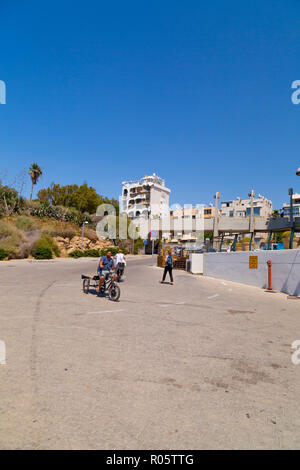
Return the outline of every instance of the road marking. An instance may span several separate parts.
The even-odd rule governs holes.
[[[0,341],[0,365],[6,365],[6,349],[5,342],[1,340]]]
[[[211,299],[215,298],[219,296],[219,294],[214,294],[214,295],[207,297],[207,299]]]
[[[115,310],[105,310],[94,312],[88,312],[88,314],[94,314],[109,313],[121,312],[125,310],[123,309],[119,309]]]
[[[181,305],[185,304],[185,302],[175,302],[175,305]]]
[[[226,286],[227,284],[224,282],[221,283]]]

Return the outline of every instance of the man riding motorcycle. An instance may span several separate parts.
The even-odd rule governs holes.
[[[99,285],[97,289],[95,291],[100,292],[101,287],[104,282],[105,279],[109,274],[111,270],[115,270],[114,261],[112,257],[112,251],[108,250],[106,255],[101,257],[99,263],[97,271],[98,271],[99,277]],[[115,280],[117,279],[117,275],[114,275],[113,278]]]

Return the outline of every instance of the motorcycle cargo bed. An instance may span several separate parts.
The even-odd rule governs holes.
[[[83,279],[97,280],[99,280],[99,275],[89,274],[82,274],[81,277]]]

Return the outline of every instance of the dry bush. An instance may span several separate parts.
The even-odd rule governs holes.
[[[71,225],[65,224],[59,224],[54,225],[49,224],[42,226],[42,230],[43,234],[48,235],[52,237],[56,237],[69,238],[71,239],[79,233],[77,229]]]
[[[27,216],[23,215],[20,216],[19,216],[15,219],[15,223],[16,227],[20,230],[27,231],[31,231],[39,228],[39,223]]]

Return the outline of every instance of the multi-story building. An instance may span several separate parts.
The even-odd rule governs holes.
[[[159,177],[155,173],[151,176],[146,176],[137,181],[126,181],[122,182],[122,195],[120,199],[120,206],[121,212],[127,213],[128,217],[133,219],[141,217],[147,217],[151,214],[152,217],[161,216],[169,213],[169,199],[170,189],[167,188],[165,184],[165,180]]]
[[[220,213],[221,217],[251,217],[251,198],[245,199],[237,198],[236,200],[226,201],[221,202],[221,206]],[[270,217],[273,211],[273,206],[272,202],[263,196],[259,194],[258,197],[253,197],[253,212],[254,216],[266,217]]]
[[[172,230],[170,234],[170,239],[182,242],[191,241],[196,241],[198,238],[197,231],[204,231],[204,219],[214,218],[215,214],[215,208],[212,204],[208,206],[202,205],[195,206],[187,205],[183,208],[175,208],[170,211],[171,224]],[[198,219],[198,223],[196,225],[196,219]]]
[[[300,194],[298,193],[295,194],[294,193],[292,197],[293,201],[293,215],[297,217],[298,216],[300,215]],[[283,215],[289,217],[290,215],[290,204],[284,203],[282,208],[283,210]]]

